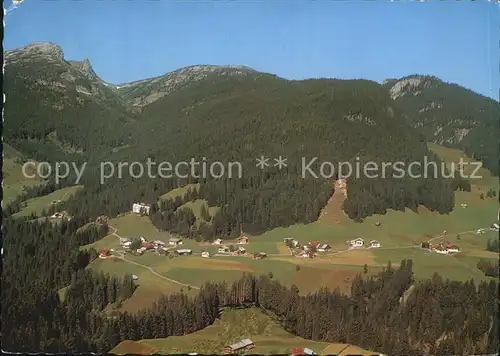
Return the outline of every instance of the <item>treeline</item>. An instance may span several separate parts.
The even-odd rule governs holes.
[[[135,287],[131,276],[117,278],[93,273],[84,269],[97,253],[81,251],[77,248],[78,243],[86,243],[106,232],[88,232],[98,226],[86,226],[86,230],[71,222],[55,225],[39,222],[6,221],[2,297],[2,349],[15,351],[76,352],[107,352],[122,340],[134,340],[181,335],[201,329],[213,323],[221,307],[257,306],[273,312],[278,316],[284,328],[298,336],[319,341],[357,344],[365,348],[393,355],[437,354],[441,355],[494,353],[498,346],[498,283],[494,280],[482,283],[445,281],[436,274],[431,280],[415,282],[413,276],[411,260],[401,262],[400,267],[394,268],[389,264],[383,272],[369,278],[357,277],[353,282],[350,296],[324,290],[301,297],[296,286],[286,287],[267,276],[244,275],[241,279],[228,286],[225,282],[205,284],[195,298],[189,298],[181,293],[162,297],[150,308],[134,314],[116,312],[110,315],[106,310],[111,303],[117,307],[133,294]],[[64,298],[60,300],[57,291],[66,286]]]
[[[488,251],[495,252],[500,252],[500,240],[498,236],[497,237],[491,238],[487,241],[487,245],[486,248]]]
[[[155,224],[188,236],[210,239],[215,236],[233,236],[239,233],[241,225],[251,234],[282,226],[315,221],[333,192],[333,181],[338,177],[337,166],[343,162],[351,162],[354,176],[357,161],[361,166],[360,177],[348,177],[348,197],[343,206],[345,214],[358,221],[373,214],[384,214],[389,209],[416,209],[419,204],[439,213],[449,213],[454,207],[454,189],[470,190],[470,184],[464,180],[442,177],[439,158],[428,150],[425,139],[404,123],[400,112],[390,109],[392,102],[386,90],[375,82],[360,80],[313,80],[291,82],[267,75],[253,74],[242,77],[216,77],[196,82],[163,98],[144,108],[134,129],[133,144],[116,151],[115,140],[98,152],[93,151],[81,183],[86,187],[65,204],[70,215],[94,219],[100,215],[114,216],[131,210],[133,202],[156,203],[159,197],[168,191],[187,183],[200,183],[198,196],[219,209],[211,224],[203,224],[194,231],[191,214],[185,211],[174,216],[171,208],[155,218]],[[114,175],[101,184],[99,158],[113,162],[145,162],[147,158],[158,163],[166,160],[172,163],[195,161],[202,162],[205,156],[208,163],[216,161],[225,163],[238,162],[242,164],[243,178],[237,177],[237,170],[230,179],[227,170],[223,178],[158,178],[148,177],[145,171],[142,178],[132,178],[126,168],[123,177],[118,177],[116,165]],[[387,169],[384,177],[380,169],[388,162],[421,163],[421,168],[414,169],[414,177],[393,177],[394,169]],[[368,161],[378,165],[379,169],[375,178],[364,177],[363,166]],[[255,167],[255,158],[261,154],[269,158],[270,167],[262,170]],[[286,158],[287,167],[280,170],[272,166],[279,155]],[[424,156],[437,163],[437,172],[432,165],[424,177]],[[331,162],[335,170],[321,174],[322,162]],[[102,130],[85,138],[91,141],[94,134],[104,135]],[[75,128],[79,141],[84,136]],[[316,157],[316,161],[309,165],[309,161]],[[304,169],[303,158],[308,168]]]
[[[477,265],[477,268],[483,272],[486,276],[492,277],[496,277],[500,276],[500,273],[499,264],[498,260],[492,260],[480,259],[480,260]]]

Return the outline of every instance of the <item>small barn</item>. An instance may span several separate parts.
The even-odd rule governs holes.
[[[253,347],[254,345],[253,341],[249,339],[244,339],[240,341],[231,345],[227,346],[226,347],[224,351],[227,353],[233,353],[236,351],[237,351],[248,348]]]

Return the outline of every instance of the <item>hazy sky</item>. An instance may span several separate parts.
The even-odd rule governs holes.
[[[19,7],[7,15],[4,47],[10,49],[41,41],[55,42],[63,48],[66,59],[89,59],[97,73],[105,80],[112,83],[121,83],[159,75],[188,65],[201,64],[226,64],[243,65],[291,79],[318,77],[363,78],[379,81],[411,74],[433,74],[446,81],[454,82],[488,96],[498,98],[500,83],[499,69],[500,51],[500,9],[495,3],[462,1],[458,2],[401,3],[384,1],[279,1],[275,0],[257,1],[215,0],[203,1],[139,0],[25,0]],[[11,0],[5,0],[6,8]]]

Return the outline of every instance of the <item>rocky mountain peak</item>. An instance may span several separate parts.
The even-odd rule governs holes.
[[[34,57],[43,57],[59,61],[64,61],[64,54],[61,47],[54,43],[50,42],[38,42],[13,50],[5,52],[5,60],[16,60],[16,58],[20,58],[27,59]]]

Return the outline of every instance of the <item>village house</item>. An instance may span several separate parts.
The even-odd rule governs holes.
[[[168,240],[168,244],[174,246],[182,245],[183,243],[181,239],[177,238],[171,238]]]
[[[267,257],[267,253],[263,252],[258,252],[260,253],[254,253],[254,259],[262,259],[266,257]]]
[[[201,257],[204,258],[210,258],[210,253],[208,251],[204,251],[201,253]]]
[[[128,241],[126,242],[125,242],[122,244],[121,245],[123,248],[128,249],[129,249],[132,243],[133,242]]]
[[[164,242],[159,240],[155,240],[154,242],[153,240],[153,244],[156,246],[165,246],[165,243]]]
[[[313,258],[314,256],[314,255],[313,251],[309,250],[306,250],[300,253],[302,254],[298,255],[303,258]]]
[[[249,242],[249,238],[246,236],[242,236],[237,239],[237,244],[248,244]]]
[[[240,246],[239,245],[236,251],[236,253],[240,255],[240,254],[244,254],[246,253],[246,249],[244,247]]]
[[[500,229],[500,227],[498,223],[494,223],[493,222],[492,227],[495,231],[499,231]]]
[[[99,251],[99,257],[101,258],[105,258],[110,256],[110,250],[106,248],[101,248]]]
[[[138,249],[137,248],[136,253],[138,255],[142,255],[144,253],[145,249],[143,249],[142,247]]]
[[[313,355],[315,354],[314,351],[308,348],[295,348],[291,350],[291,356],[306,355]]]
[[[321,252],[325,252],[329,250],[330,250],[331,247],[327,244],[321,244],[317,246],[317,251]]]
[[[462,209],[463,208],[467,208],[468,205],[466,204],[461,204]]]
[[[222,245],[222,239],[218,238],[219,239],[214,240],[213,244],[216,245]]]
[[[378,248],[382,245],[379,244],[381,243],[376,240],[373,240],[369,242],[369,248]]]
[[[350,241],[351,247],[356,248],[363,247],[364,245],[364,240],[361,238],[357,238]]]
[[[180,249],[175,251],[177,252],[176,253],[180,255],[190,255],[192,254],[192,250],[190,249]]]
[[[146,250],[144,251],[153,250],[155,248],[154,244],[147,242],[146,242],[142,244],[142,247]]]
[[[140,239],[142,243],[146,242],[147,240],[143,237],[141,235]]]
[[[447,251],[450,253],[456,253],[460,252],[460,248],[458,246],[454,245],[450,245],[447,247]]]
[[[224,351],[227,353],[233,353],[236,351],[251,347],[255,344],[249,339],[244,339],[240,341],[231,345],[227,346]]]
[[[448,250],[444,247],[440,245],[436,245],[438,246],[433,246],[432,250],[436,253],[443,254],[448,254]]]
[[[230,251],[228,246],[223,246],[218,249],[218,253],[229,253]]]
[[[134,203],[132,207],[133,214],[134,213],[140,214],[143,210],[143,212],[149,215],[150,210],[150,206],[147,205],[143,203]]]
[[[132,275],[132,279],[134,280],[138,280],[140,278],[136,275]]]

